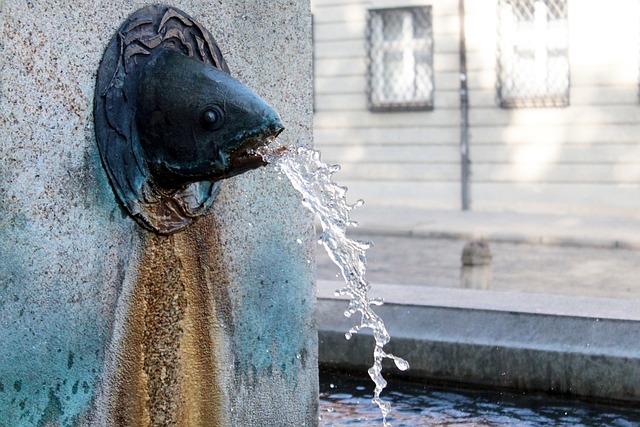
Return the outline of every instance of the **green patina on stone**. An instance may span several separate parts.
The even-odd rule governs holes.
[[[48,427],[56,423],[60,422],[64,414],[62,405],[59,398],[56,395],[53,390],[49,390],[48,399],[48,403],[44,410],[44,412],[38,422],[36,427]]]

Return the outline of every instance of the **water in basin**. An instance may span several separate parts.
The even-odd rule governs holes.
[[[470,427],[490,427],[507,426],[530,427],[640,427],[640,410],[626,407],[619,407],[540,395],[499,392],[478,391],[430,386],[405,382],[394,379],[385,391],[385,398],[394,406],[388,420],[395,427],[445,426]],[[379,425],[382,421],[379,410],[370,402],[373,396],[365,378],[323,371],[320,376],[320,392],[319,427],[362,426]]]

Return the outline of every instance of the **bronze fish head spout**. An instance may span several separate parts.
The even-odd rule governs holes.
[[[251,90],[225,72],[193,58],[171,50],[162,50],[147,61],[141,73],[136,96],[135,120],[143,155],[155,180],[163,187],[178,188],[190,182],[205,181],[215,181],[242,173],[265,164],[261,157],[251,153],[255,149],[269,143],[284,129],[279,116],[270,106]]]
[[[122,25],[105,50],[98,72],[94,104],[94,113],[96,137],[103,165],[116,195],[130,215],[143,227],[161,234],[169,234],[182,230],[198,217],[204,215],[213,202],[223,180],[266,164],[253,150],[269,143],[283,130],[282,122],[275,110],[248,88],[232,77],[220,50],[212,36],[202,25],[180,10],[167,5],[150,5],[135,11]]]

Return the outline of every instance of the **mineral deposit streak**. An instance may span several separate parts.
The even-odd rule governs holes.
[[[390,410],[390,403],[380,398],[381,393],[387,384],[382,375],[382,361],[386,358],[393,360],[397,368],[404,371],[409,368],[408,361],[384,351],[384,346],[391,340],[382,319],[373,311],[373,306],[380,306],[384,301],[380,298],[370,298],[368,295],[371,285],[365,278],[366,266],[366,251],[372,243],[350,239],[346,235],[347,227],[358,225],[349,219],[349,212],[364,203],[360,200],[354,204],[348,204],[345,195],[348,188],[340,186],[332,180],[332,175],[339,170],[339,165],[327,165],[321,161],[319,151],[302,148],[292,150],[264,148],[260,153],[267,162],[273,165],[290,180],[293,186],[302,196],[302,204],[316,215],[322,226],[322,233],[319,240],[332,260],[339,268],[347,286],[336,291],[336,295],[347,296],[351,299],[344,316],[349,317],[357,313],[361,315],[360,324],[353,327],[345,334],[347,340],[363,328],[370,328],[375,339],[375,346],[373,351],[374,363],[367,372],[375,384],[373,403],[378,405],[382,413],[384,427],[392,427],[386,420]]]

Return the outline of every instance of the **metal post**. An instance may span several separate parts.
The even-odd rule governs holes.
[[[465,26],[465,11],[464,0],[459,0],[459,22],[460,28],[459,32],[460,38],[459,52],[460,62],[460,110],[461,114],[460,135],[461,171],[461,188],[462,210],[470,210],[469,180],[470,172],[469,148],[468,139],[468,95],[467,76],[466,53]]]

